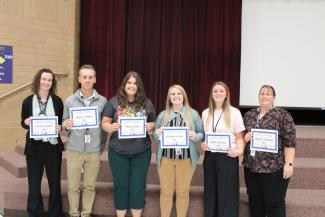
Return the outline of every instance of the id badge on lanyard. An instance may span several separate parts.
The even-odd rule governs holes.
[[[182,154],[182,149],[180,148],[175,148],[176,155],[182,155],[183,153]]]
[[[90,136],[88,131],[90,130],[88,129],[86,129],[86,133],[84,139],[85,143],[88,144],[91,142],[91,136]]]

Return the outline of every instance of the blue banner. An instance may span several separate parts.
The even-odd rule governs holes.
[[[13,63],[13,47],[11,46],[4,45],[0,45],[0,83],[12,83]]]

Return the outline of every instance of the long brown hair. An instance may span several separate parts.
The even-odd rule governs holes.
[[[135,110],[137,111],[141,109],[141,108],[145,108],[146,102],[147,102],[147,98],[145,93],[142,80],[140,76],[137,72],[133,71],[131,71],[127,73],[123,79],[122,83],[118,91],[117,97],[118,103],[118,105],[122,107],[123,108],[127,107],[128,103],[127,97],[127,93],[125,92],[125,88],[126,84],[130,78],[130,77],[134,77],[136,80],[137,90],[134,101]]]
[[[36,94],[38,94],[40,86],[40,82],[41,76],[43,73],[48,73],[52,75],[52,85],[49,91],[49,95],[51,95],[55,94],[57,85],[57,83],[55,75],[51,69],[45,68],[41,68],[34,77],[34,79],[32,85],[32,91]]]
[[[231,106],[230,101],[230,92],[228,87],[227,84],[221,81],[218,81],[213,83],[210,90],[208,110],[208,115],[206,123],[205,122],[206,126],[209,125],[212,119],[213,113],[216,108],[216,106],[212,95],[213,91],[213,88],[217,85],[219,85],[225,88],[226,92],[226,97],[224,101],[222,106],[223,112],[223,116],[226,126],[230,127],[231,126],[230,109]]]

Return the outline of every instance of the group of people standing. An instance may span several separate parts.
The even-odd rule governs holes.
[[[262,86],[259,92],[259,107],[249,111],[242,117],[238,109],[230,105],[230,91],[225,83],[218,81],[212,85],[207,109],[203,111],[202,117],[191,107],[186,92],[181,85],[172,85],[168,90],[165,109],[157,116],[153,104],[146,95],[140,75],[133,71],[126,74],[116,96],[109,101],[95,91],[96,75],[95,67],[85,64],[79,68],[78,80],[80,88],[63,102],[55,93],[57,81],[53,72],[49,69],[41,69],[35,76],[33,83],[33,94],[22,101],[21,124],[27,130],[25,151],[28,176],[28,190],[27,212],[29,217],[44,217],[44,210],[41,192],[41,184],[44,168],[45,168],[50,190],[48,213],[49,217],[63,217],[60,181],[63,144],[60,138],[30,138],[30,129],[31,117],[46,116],[58,116],[57,132],[64,131],[69,137],[66,145],[69,211],[70,216],[90,217],[95,197],[95,187],[100,165],[100,156],[108,134],[110,134],[108,157],[114,185],[114,201],[117,217],[125,217],[129,208],[133,217],[141,217],[145,202],[146,179],[151,157],[151,141],[158,141],[157,164],[160,185],[160,209],[161,217],[170,217],[173,203],[173,196],[176,192],[176,205],[177,217],[186,217],[190,199],[189,195],[191,182],[199,157],[199,148],[205,151],[203,166],[204,172],[204,217],[239,217],[239,156],[244,155],[243,164],[251,217],[285,217],[285,198],[289,180],[293,173],[293,164],[295,152],[295,127],[291,115],[283,109],[274,106],[275,94],[274,87],[267,85]],[[142,138],[124,139],[119,138],[118,131],[121,127],[118,121],[120,117],[146,117],[146,136]],[[253,138],[252,129],[274,130],[278,132],[278,150],[270,152],[250,150],[250,143]],[[160,146],[163,127],[188,127],[188,148],[164,148]],[[74,129],[74,121],[70,114],[70,109],[77,107],[98,107],[98,128]],[[219,152],[211,149],[204,139],[205,133],[227,133],[230,137],[230,146],[227,151]],[[83,193],[80,201],[80,181],[83,180]]]

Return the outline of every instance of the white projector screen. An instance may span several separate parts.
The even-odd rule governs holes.
[[[260,87],[264,84],[268,84],[274,86],[276,93],[276,105],[284,107],[305,108],[325,108],[325,0],[243,0],[242,9],[242,32],[241,65],[240,92],[240,106],[254,106],[258,105],[258,92]]]

